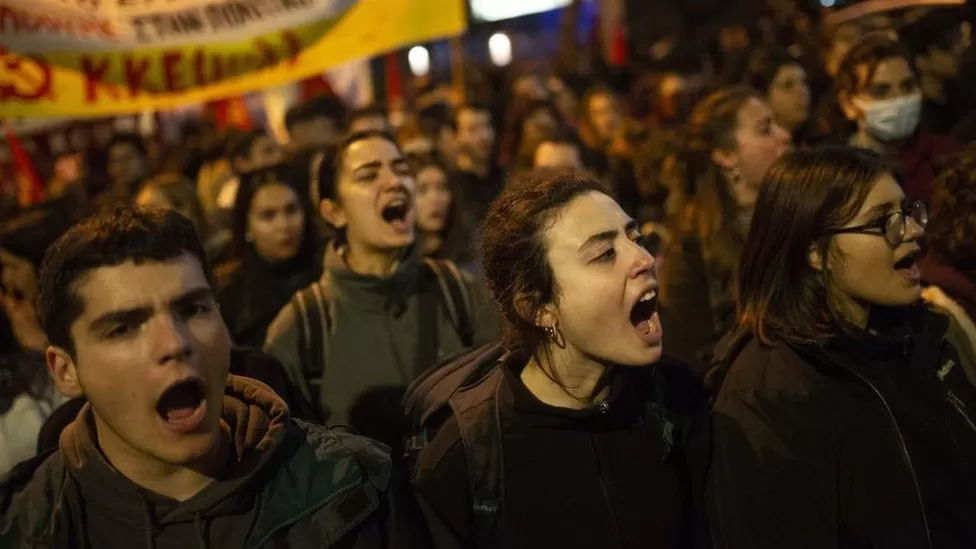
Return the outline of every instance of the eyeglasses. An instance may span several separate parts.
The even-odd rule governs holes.
[[[892,213],[874,222],[858,226],[827,231],[828,234],[874,234],[883,236],[890,246],[896,247],[904,241],[907,231],[907,222],[909,218],[924,231],[928,221],[927,209],[924,203],[920,201],[916,201],[907,207]]]

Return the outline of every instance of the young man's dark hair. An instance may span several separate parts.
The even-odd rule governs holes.
[[[289,109],[285,117],[285,125],[290,137],[293,150],[300,151],[320,147],[333,145],[343,132],[346,115],[346,108],[338,98],[326,96],[319,96],[306,101]]]
[[[18,465],[0,486],[0,546],[69,548],[118,546],[251,548],[256,547],[353,547],[357,548],[426,547],[415,530],[416,518],[406,516],[411,501],[398,486],[387,450],[363,438],[294,421],[286,402],[265,384],[231,374],[235,353],[214,296],[200,243],[196,241],[191,222],[175,213],[154,210],[122,209],[81,222],[63,235],[44,259],[41,295],[45,325],[65,333],[53,339],[44,356],[52,378],[64,396],[87,399],[76,418],[61,433],[58,449]],[[69,324],[52,318],[64,301]]]
[[[121,265],[126,262],[140,263],[171,260],[187,254],[198,260],[209,282],[211,275],[204,251],[192,222],[174,211],[149,210],[122,208],[110,215],[95,216],[84,220],[56,241],[47,252],[39,278],[39,294],[37,306],[39,320],[52,345],[75,352],[69,328],[81,314],[84,304],[75,291],[75,283],[90,271],[100,267]]]

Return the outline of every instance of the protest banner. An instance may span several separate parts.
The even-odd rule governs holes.
[[[0,117],[95,116],[127,113],[151,109],[166,109],[272,87],[320,73],[349,60],[375,55],[401,46],[459,34],[465,27],[464,0],[0,0]]]

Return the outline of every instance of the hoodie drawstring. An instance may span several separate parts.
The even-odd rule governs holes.
[[[148,499],[140,493],[141,498],[146,517],[147,528],[146,529],[146,545],[147,549],[155,549],[155,527],[151,505]]]
[[[145,513],[147,526],[146,533],[146,549],[155,549],[155,541],[156,529],[153,517],[153,511],[149,501],[145,496],[141,497]],[[199,549],[209,549],[206,538],[205,527],[202,513],[196,513],[194,523]]]
[[[194,521],[199,547],[201,549],[208,549],[208,546],[205,533],[205,526],[202,517],[202,513],[197,513],[195,516],[195,521]]]

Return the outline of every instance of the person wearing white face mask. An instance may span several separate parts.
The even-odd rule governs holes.
[[[848,144],[881,152],[895,157],[903,170],[905,176],[904,191],[909,199],[926,201],[930,199],[937,161],[958,148],[951,138],[934,135],[927,130],[922,115],[923,98],[912,54],[909,49],[886,33],[877,33],[865,37],[852,48],[841,62],[836,78],[837,101],[846,119],[857,125],[856,129],[848,140]]]

